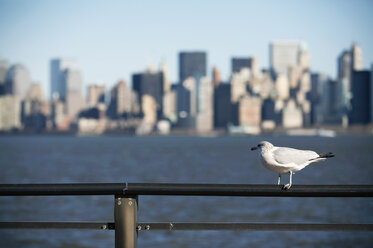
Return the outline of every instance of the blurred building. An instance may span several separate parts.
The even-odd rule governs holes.
[[[303,125],[303,119],[302,112],[300,108],[296,106],[296,104],[294,100],[289,100],[283,110],[283,116],[282,123],[284,128],[301,128]]]
[[[6,77],[6,94],[10,94],[10,95],[19,97],[21,100],[25,98],[29,90],[31,84],[31,80],[29,72],[24,66],[20,64],[15,64],[17,65],[13,65],[8,69]]]
[[[164,73],[163,74],[163,87],[164,93],[170,92],[171,90],[171,82],[169,76],[169,71],[168,67],[166,63],[162,63],[160,68],[160,72]]]
[[[261,121],[261,99],[257,97],[253,97],[248,95],[246,95],[240,99],[239,104],[239,119],[238,124],[241,126],[254,126],[259,128]]]
[[[202,52],[196,51],[194,52],[180,52],[179,55],[179,83],[183,83],[188,77],[192,77],[197,81],[197,85],[200,78],[203,77],[207,76],[207,57],[206,52]]]
[[[85,107],[85,102],[83,97],[82,90],[83,83],[80,71],[76,69],[69,69],[64,70],[62,74],[62,83],[63,87],[62,87],[60,92],[61,100],[65,101],[66,105],[66,115],[72,120],[74,120],[79,112]]]
[[[214,87],[218,87],[221,82],[221,74],[219,70],[216,66],[213,67],[212,76]]]
[[[151,96],[155,102],[157,115],[158,119],[162,116],[163,112],[163,105],[164,81],[163,77],[164,73],[162,72],[158,72],[151,70],[147,70],[146,72],[142,73],[133,74],[132,79],[132,84],[134,91],[138,94],[140,102],[140,108],[142,113],[144,114],[143,102],[142,97],[145,95]],[[147,99],[146,102],[150,102]]]
[[[133,92],[131,88],[129,86],[124,80],[121,80],[112,88],[110,96],[111,95],[110,103],[108,109],[108,116],[109,116],[113,119],[121,118],[124,117],[128,117],[132,114],[134,114],[133,108],[135,104],[139,105],[138,101],[139,101],[137,94]],[[139,110],[138,110],[136,114],[138,114]]]
[[[252,67],[252,60],[250,57],[244,58],[246,57],[233,57],[231,61],[231,73],[239,73],[241,70],[242,69],[246,68],[249,69]]]
[[[106,89],[104,84],[94,84],[88,86],[88,106],[92,107],[96,106],[100,103],[105,103],[105,95]]]
[[[152,95],[144,94],[141,97],[141,102],[143,117],[143,121],[147,124],[151,126],[153,126],[156,124],[157,120],[157,104],[155,99]]]
[[[166,92],[163,97],[163,116],[167,118],[172,122],[175,123],[177,120],[177,93],[175,90],[171,90],[167,92]]]
[[[299,56],[301,48],[301,44],[298,42],[281,42],[277,41],[270,44],[270,62],[271,70],[274,75],[282,74],[288,76],[289,70],[290,68],[299,65]]]
[[[7,60],[0,58],[0,96],[5,94],[6,80],[6,75],[9,65]]]
[[[341,116],[345,115],[349,112],[351,108],[352,86],[352,74],[354,71],[358,71],[362,70],[362,50],[357,44],[353,43],[350,50],[344,50],[340,55],[337,60],[337,103],[339,110]]]
[[[339,56],[337,60],[337,75],[338,81],[345,79],[349,82],[351,78],[351,70],[352,66],[351,59],[351,55],[350,51],[346,50],[344,50]]]
[[[228,124],[228,123],[233,122],[231,98],[231,85],[227,83],[222,83],[217,87],[215,88],[214,95],[214,126],[217,128],[226,128]]]
[[[314,124],[319,125],[323,123],[324,119],[324,118],[328,113],[328,100],[327,85],[329,81],[329,77],[325,74],[321,73],[314,73],[312,74],[311,75],[311,81],[312,87],[311,91],[309,95],[309,99],[311,103],[311,123]]]
[[[18,96],[8,95],[2,95],[4,96],[0,96],[0,131],[9,131],[21,129],[22,126],[21,121],[21,101]]]
[[[281,111],[277,111],[275,107],[275,102],[272,98],[268,98],[264,100],[263,100],[262,104],[261,113],[261,120],[264,121],[273,121],[275,125],[281,125],[282,119],[282,113]]]
[[[177,96],[177,109],[179,117],[182,118],[189,116],[195,116],[196,112],[196,81],[194,78],[190,77],[185,80],[180,84],[176,86]]]
[[[359,71],[363,69],[363,64],[362,49],[355,43],[352,44],[351,53],[351,70],[354,71]]]
[[[70,124],[71,122],[68,117],[67,119],[65,108],[65,103],[58,99],[54,99],[52,102],[52,106],[51,113],[52,124],[53,128],[57,131],[68,131],[70,128]]]
[[[73,59],[52,59],[50,63],[50,83],[51,95],[51,99],[55,98],[65,100],[66,98],[66,87],[64,77],[65,70],[68,69],[74,70],[77,69],[77,62]]]
[[[247,87],[250,77],[250,71],[248,68],[244,68],[239,71],[241,72],[233,73],[231,76],[230,82],[231,88],[231,99],[232,103],[237,103],[240,99],[242,97],[246,95],[247,93]]]
[[[130,114],[132,109],[131,98],[131,89],[127,83],[125,81],[121,80],[121,82],[120,80],[115,88],[116,100],[117,101],[116,106],[116,112],[118,116],[121,116]]]
[[[214,86],[211,80],[206,77],[202,77],[198,86],[197,105],[197,113],[196,128],[198,132],[205,132],[212,131],[214,126]]]
[[[370,110],[371,104],[371,88],[370,90],[371,84],[371,71],[366,70],[362,71],[353,71],[352,76],[352,90],[351,109],[349,118],[351,124],[365,124],[369,123],[371,119],[370,117],[371,109]]]
[[[285,100],[289,98],[289,92],[290,94],[289,88],[289,84],[288,79],[285,75],[281,74],[277,77],[275,84],[276,89],[278,98],[280,100]]]
[[[231,65],[232,73],[237,73],[246,68],[246,69],[250,69],[250,72],[253,77],[258,77],[261,73],[259,62],[258,58],[254,56],[255,57],[246,57],[248,58],[242,57],[233,57],[231,61]]]
[[[372,124],[373,122],[373,63],[371,66],[371,76],[370,91],[370,107],[371,111],[370,114]]]

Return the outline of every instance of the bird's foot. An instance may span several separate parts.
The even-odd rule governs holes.
[[[282,189],[282,190],[286,190],[290,189],[291,185],[292,184],[287,184],[283,186]]]

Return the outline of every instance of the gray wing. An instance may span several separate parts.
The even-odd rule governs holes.
[[[316,152],[307,150],[300,150],[291,148],[283,147],[279,147],[273,151],[273,156],[276,161],[281,164],[285,164],[294,163],[298,165],[304,164],[312,159],[318,158],[319,156]]]

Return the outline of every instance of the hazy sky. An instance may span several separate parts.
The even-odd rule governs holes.
[[[311,56],[311,71],[324,72],[335,78],[336,71],[336,60],[341,51],[350,47],[353,41],[357,42],[363,50],[363,59],[364,67],[368,68],[373,62],[373,0],[363,0],[277,1],[192,1],[137,1],[55,0],[0,0],[0,57],[6,58],[11,64],[22,63],[29,69],[32,79],[42,83],[45,93],[49,92],[49,62],[51,58],[76,58],[81,69],[85,85],[102,80],[109,88],[121,77],[130,82],[132,73],[142,71],[149,65],[158,66],[163,61],[168,64],[172,81],[176,81],[178,77],[178,52],[182,50],[205,50],[208,54],[209,76],[212,66],[216,65],[221,71],[224,80],[228,79],[230,71],[230,60],[232,56],[257,56],[263,68],[269,68],[269,42],[277,40],[302,40],[307,43]]]

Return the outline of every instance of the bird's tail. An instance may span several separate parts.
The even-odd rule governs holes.
[[[329,157],[334,157],[335,155],[330,152],[328,153],[322,153],[318,154],[319,156],[319,157],[308,160],[310,161],[322,159],[331,158]]]
[[[328,158],[336,156],[332,153],[330,152],[328,153],[321,153],[319,154],[319,158]]]

